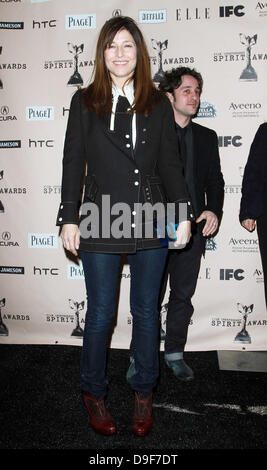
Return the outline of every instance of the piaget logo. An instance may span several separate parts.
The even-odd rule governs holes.
[[[95,29],[96,27],[96,14],[82,14],[80,15],[66,15],[66,19],[65,26],[67,30],[72,29]]]
[[[55,234],[30,233],[29,235],[28,233],[28,247],[31,248],[57,248],[58,246],[58,236],[59,235]]]
[[[67,265],[67,278],[72,280],[77,279],[84,279],[84,273],[82,265],[72,263]]]
[[[26,119],[27,121],[46,120],[54,120],[54,107],[48,106],[34,106],[30,107],[26,107]]]

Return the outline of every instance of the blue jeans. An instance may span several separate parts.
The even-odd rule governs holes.
[[[83,345],[81,360],[81,389],[92,394],[96,399],[106,394],[107,383],[106,378],[106,356],[110,333],[110,327],[116,311],[118,290],[118,277],[121,260],[121,254],[111,254],[93,253],[81,251],[81,256],[85,278],[87,294],[87,310],[85,322]],[[131,276],[130,295],[130,309],[133,319],[132,344],[136,373],[130,380],[130,384],[133,389],[145,395],[149,393],[156,384],[158,376],[158,298],[160,285],[168,250],[166,247],[148,250],[141,250],[127,256],[130,267]]]

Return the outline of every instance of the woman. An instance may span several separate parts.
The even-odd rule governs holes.
[[[102,28],[98,39],[93,83],[81,92],[77,91],[72,98],[64,148],[62,188],[62,199],[56,225],[63,225],[61,235],[64,247],[75,255],[80,252],[84,270],[88,301],[81,364],[81,384],[83,399],[88,411],[93,429],[101,434],[110,435],[117,431],[104,402],[107,384],[105,376],[106,356],[111,322],[115,312],[119,269],[122,253],[126,254],[131,270],[130,302],[133,319],[133,335],[132,340],[136,373],[128,380],[135,393],[135,408],[133,422],[133,433],[144,437],[152,426],[152,390],[156,383],[158,375],[158,322],[157,301],[161,278],[167,254],[167,247],[162,245],[153,223],[153,217],[137,213],[137,204],[166,203],[166,197],[178,207],[180,202],[187,202],[188,197],[177,152],[177,147],[172,110],[166,98],[154,87],[151,79],[148,53],[141,32],[133,20],[127,17],[115,17],[106,22]],[[190,237],[190,220],[183,220],[178,226],[176,244],[186,244]],[[85,160],[87,167],[83,202],[80,221],[78,210]],[[143,235],[143,228],[153,228],[153,233]],[[124,208],[123,218],[117,218]]]

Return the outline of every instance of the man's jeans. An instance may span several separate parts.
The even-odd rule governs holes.
[[[85,324],[83,346],[81,361],[81,390],[91,393],[96,399],[106,394],[106,354],[110,336],[110,327],[116,311],[118,291],[118,278],[121,261],[121,254],[109,254],[81,252],[81,257],[83,264],[87,294],[87,310]],[[158,377],[158,297],[161,280],[166,260],[168,247],[148,250],[141,250],[127,256],[131,274],[130,295],[130,309],[133,319],[132,343],[136,373],[130,380],[130,384],[133,389],[147,395],[155,385]]]

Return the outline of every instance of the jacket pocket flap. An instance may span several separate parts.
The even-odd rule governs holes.
[[[85,198],[91,200],[91,201],[95,201],[98,190],[99,189],[97,183],[96,183],[94,175],[87,175],[85,181]]]

